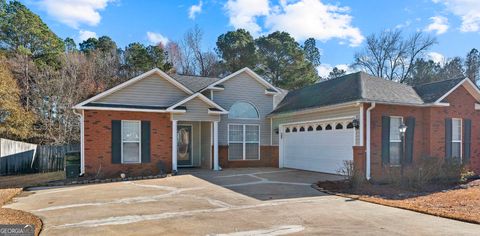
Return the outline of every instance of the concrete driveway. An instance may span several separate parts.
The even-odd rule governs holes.
[[[480,226],[417,213],[324,194],[311,189],[310,184],[320,179],[339,178],[338,176],[293,170],[268,168],[253,168],[251,169],[230,169],[219,172],[189,170],[178,176],[158,179],[33,190],[29,195],[17,198],[7,207],[29,211],[41,217],[44,222],[44,235],[241,235],[285,235],[289,234],[304,235],[323,234],[346,235],[358,234],[367,235],[478,235]]]

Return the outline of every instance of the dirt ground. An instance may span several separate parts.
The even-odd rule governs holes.
[[[40,233],[42,226],[42,221],[36,216],[30,213],[19,210],[5,208],[1,207],[11,201],[15,196],[25,194],[22,190],[23,187],[33,186],[50,181],[58,180],[64,178],[64,172],[53,172],[51,173],[45,173],[24,175],[14,176],[4,176],[0,177],[0,208],[0,224],[31,224],[35,225],[36,236]]]
[[[480,179],[461,186],[463,188],[449,188],[444,190],[440,190],[428,192],[414,192],[400,189],[389,186],[374,185],[360,187],[361,190],[350,190],[345,184],[341,183],[337,185],[333,182],[327,182],[319,183],[319,187],[342,195],[346,195],[353,198],[365,201],[379,204],[389,206],[416,211],[442,217],[480,224]]]

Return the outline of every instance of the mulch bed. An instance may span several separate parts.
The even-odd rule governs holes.
[[[476,180],[462,185],[431,185],[421,191],[416,191],[409,189],[404,189],[390,185],[378,185],[366,183],[360,186],[352,190],[346,181],[327,181],[318,183],[316,188],[321,191],[325,191],[329,193],[373,203],[410,210],[442,217],[480,224],[480,180]]]
[[[1,207],[0,210],[0,224],[30,224],[35,225],[35,235],[39,235],[42,227],[42,221],[36,216],[30,213],[18,210],[6,208]],[[22,192],[22,188],[8,188],[6,189],[0,189],[0,207],[7,203],[14,197]]]

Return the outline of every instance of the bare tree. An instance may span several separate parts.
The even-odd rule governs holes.
[[[197,26],[187,31],[184,35],[183,39],[178,42],[171,42],[166,45],[166,50],[169,58],[169,62],[172,63],[178,73],[189,75],[212,76],[218,75],[219,71],[218,63],[219,61],[217,55],[212,51],[203,51],[202,48],[203,31]]]
[[[379,35],[372,34],[367,39],[367,44],[363,50],[355,54],[355,59],[354,66],[357,66],[367,71],[375,76],[381,77],[403,83],[410,77],[415,60],[436,43],[436,39],[427,35],[422,32],[417,32],[412,35],[408,39],[404,39],[400,30],[395,31],[384,31]]]

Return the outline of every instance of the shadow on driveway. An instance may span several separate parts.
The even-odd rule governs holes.
[[[345,178],[338,175],[314,172],[289,169],[267,168],[231,168],[220,171],[215,171],[204,169],[189,168],[179,170],[180,175],[188,174],[200,178],[209,182],[229,189],[241,194],[260,200],[267,200],[297,198],[318,196],[327,195],[312,188],[311,185],[317,181],[330,180],[337,180]]]

